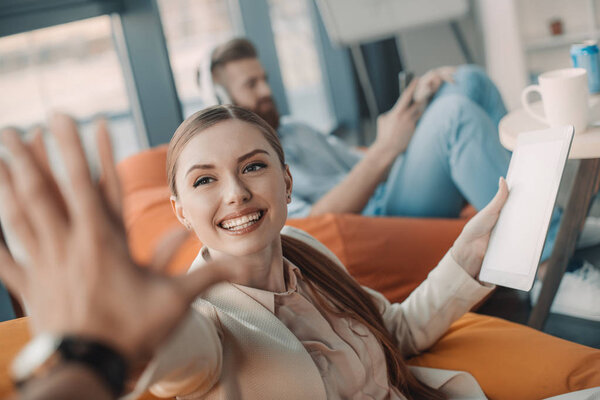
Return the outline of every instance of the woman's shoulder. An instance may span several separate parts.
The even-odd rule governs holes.
[[[290,226],[286,225],[281,231],[281,235],[287,236],[300,241],[311,246],[316,250],[324,254],[335,262],[345,270],[346,268],[336,255],[328,248],[322,243],[312,236],[306,232],[300,229]]]

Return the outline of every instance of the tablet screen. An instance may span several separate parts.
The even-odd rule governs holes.
[[[571,142],[572,132],[566,128],[555,128],[551,130],[531,132],[521,134],[511,160],[506,179],[510,193],[491,236],[479,278],[484,281],[525,290],[529,290],[534,278],[540,258]]]

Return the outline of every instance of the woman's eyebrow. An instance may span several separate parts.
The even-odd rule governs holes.
[[[269,154],[266,150],[260,149],[256,149],[252,151],[241,156],[237,159],[238,163],[243,161],[255,155],[256,154],[265,153],[263,154],[269,155]],[[188,170],[185,175],[186,176],[191,172],[194,170],[199,169],[215,169],[215,166],[212,164],[193,164]]]
[[[241,156],[237,158],[238,163],[243,161],[255,155],[256,154],[263,153],[269,155],[269,154],[266,150],[260,149],[256,149],[252,151]]]
[[[214,165],[210,164],[195,164],[189,168],[185,175],[186,176],[191,172],[194,170],[199,169],[214,169],[215,167]]]

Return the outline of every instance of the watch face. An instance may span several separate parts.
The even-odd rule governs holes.
[[[37,336],[25,346],[23,350],[19,353],[12,363],[11,368],[12,376],[16,383],[27,379],[36,371],[50,359],[57,350],[61,342],[61,338],[57,336],[45,333],[42,333]]]

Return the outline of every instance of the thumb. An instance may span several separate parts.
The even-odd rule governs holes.
[[[175,228],[164,235],[164,236],[159,242],[152,256],[149,266],[151,270],[162,273],[166,272],[170,262],[173,260],[177,252],[190,235],[188,231],[182,228]]]
[[[188,274],[176,276],[172,278],[175,282],[186,301],[190,303],[203,292],[211,286],[225,280],[231,279],[232,273],[219,261],[214,261],[206,264]]]
[[[396,103],[391,110],[402,110],[408,107],[413,99],[415,91],[419,82],[419,78],[415,77],[406,88],[401,95]]]
[[[509,193],[508,186],[505,179],[501,176],[499,179],[499,185],[497,193],[487,206],[484,209],[486,213],[493,214],[499,214],[507,200]]]

